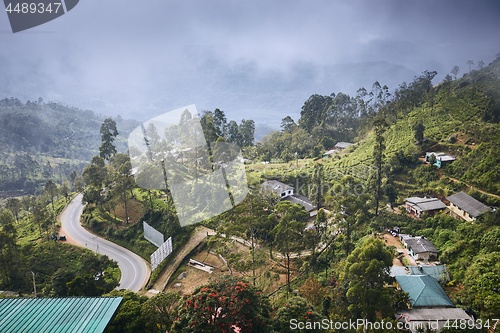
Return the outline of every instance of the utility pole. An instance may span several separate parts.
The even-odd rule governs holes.
[[[33,285],[35,298],[37,297],[37,293],[35,279],[35,273],[32,271],[31,271],[33,279]]]

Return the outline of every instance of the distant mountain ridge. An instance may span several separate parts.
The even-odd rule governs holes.
[[[3,152],[25,152],[50,156],[49,157],[84,160],[90,160],[98,151],[100,140],[99,128],[105,117],[88,110],[84,110],[52,102],[44,103],[42,99],[34,102],[28,101],[24,103],[16,98],[0,99],[0,123],[2,131],[0,133],[0,146]],[[125,121],[120,117],[116,117],[117,125],[122,138],[118,140],[121,150],[126,149],[123,145],[123,136],[127,136],[128,132],[138,124],[134,121]]]
[[[101,142],[100,133],[100,127],[105,117],[88,110],[83,110],[51,102],[46,103],[40,98],[36,101],[29,101],[23,102],[16,98],[5,98],[0,101],[0,171],[2,175],[0,179],[0,190],[25,190],[32,192],[49,179],[60,182],[68,178],[72,171],[80,172],[83,167],[97,154]],[[131,130],[137,126],[137,122],[116,117],[119,136],[116,140],[117,150],[126,152],[126,138]]]

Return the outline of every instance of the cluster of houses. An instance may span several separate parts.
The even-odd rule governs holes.
[[[445,283],[450,280],[445,266],[437,262],[439,252],[432,242],[422,236],[413,236],[398,233],[399,238],[412,258],[413,265],[407,266],[392,266],[391,275],[394,279],[394,286],[408,294],[409,298],[409,309],[400,311],[395,314],[398,321],[402,322],[405,328],[413,332],[420,332],[428,329],[439,332],[448,323],[455,321],[465,321],[473,319],[462,308],[457,308],[447,295],[440,283]],[[448,209],[454,214],[468,220],[473,220],[483,213],[491,209],[462,191],[446,198],[448,205],[436,198],[425,198],[415,197],[407,198],[405,205],[408,212],[417,217],[421,217],[423,213],[431,215],[443,210]],[[317,211],[307,197],[294,193],[294,187],[275,180],[268,180],[261,184],[262,188],[276,193],[283,200],[287,200],[302,205],[313,217]]]
[[[425,216],[432,216],[437,213],[447,209],[453,217],[458,217],[470,222],[474,221],[481,215],[492,210],[492,208],[485,205],[479,201],[462,191],[453,195],[446,197],[445,202],[433,197],[411,197],[405,199],[405,209],[410,215],[421,218],[425,212]]]
[[[446,323],[473,320],[462,308],[457,308],[446,293],[439,282],[440,276],[431,275],[432,273],[439,272],[435,267],[442,267],[444,266],[417,266],[412,269],[409,274],[395,276],[396,286],[408,294],[410,308],[396,313],[396,319],[404,324],[406,328],[413,332],[422,332],[427,330],[438,331],[444,328]],[[428,267],[433,269],[431,270],[427,269]]]
[[[409,309],[400,311],[396,315],[397,320],[403,323],[405,328],[413,332],[421,332],[426,330],[439,331],[444,328],[447,323],[474,320],[464,310],[455,306],[440,284],[450,280],[445,266],[437,262],[439,253],[434,244],[423,236],[415,236],[400,234],[398,229],[397,234],[411,257],[413,265],[407,266],[392,266],[391,275],[394,279],[394,286],[408,294],[409,300]],[[492,210],[492,209],[464,192],[460,192],[447,197],[443,200],[433,197],[410,197],[405,199],[405,209],[411,215],[417,218],[428,216],[447,210],[451,216],[473,222],[481,215]],[[283,200],[287,200],[302,205],[313,217],[316,211],[314,205],[305,197],[294,193],[293,187],[275,180],[270,180],[261,184],[262,188],[275,192]],[[426,153],[425,161],[429,163],[435,160],[434,165],[441,168],[455,160],[453,156],[442,153]],[[322,157],[329,157],[341,150],[348,148],[353,143],[339,142],[334,148],[324,153]],[[431,158],[432,154],[436,158]],[[396,232],[392,232],[395,237]]]
[[[395,279],[395,285],[409,295],[410,309],[396,313],[397,320],[405,324],[405,326],[413,332],[420,332],[426,330],[439,331],[445,327],[446,323],[473,320],[463,309],[455,307],[441,286],[440,282],[447,282],[449,278],[445,266],[441,265],[434,265],[420,266],[401,267],[393,266],[390,273]],[[492,210],[492,209],[464,192],[459,192],[445,198],[444,202],[435,197],[412,197],[405,199],[405,208],[408,213],[420,219],[424,215],[430,216],[448,209],[450,215],[471,222],[475,221],[479,216]],[[422,236],[416,237],[399,234],[400,240],[408,250],[409,254],[415,259],[428,263],[438,259],[438,251],[433,243]],[[448,158],[441,159],[437,158],[436,166],[441,167],[452,159]]]
[[[392,266],[390,274],[394,279],[394,286],[408,294],[409,304],[409,309],[399,311],[396,315],[396,319],[404,324],[404,327],[413,332],[422,332],[426,330],[439,331],[445,327],[446,323],[463,320],[473,320],[462,308],[457,308],[447,295],[440,283],[445,283],[449,281],[449,276],[446,267],[437,263],[438,255],[438,251],[432,242],[421,236],[414,237],[409,235],[400,234],[399,237],[401,241],[408,250],[409,254],[416,260],[427,263],[426,265],[398,266]]]

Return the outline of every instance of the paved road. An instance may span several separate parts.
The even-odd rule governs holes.
[[[117,262],[121,272],[121,278],[117,289],[127,289],[136,292],[143,288],[149,279],[150,273],[149,265],[140,257],[134,253],[120,246],[99,237],[91,233],[82,227],[80,223],[80,218],[83,210],[82,197],[80,193],[66,208],[60,216],[61,224],[65,234],[68,239],[80,246],[89,248],[93,251],[107,256]]]

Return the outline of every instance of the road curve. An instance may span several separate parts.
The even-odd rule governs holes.
[[[136,292],[143,288],[149,279],[150,273],[149,264],[138,255],[118,245],[92,234],[81,226],[80,220],[83,209],[82,194],[78,194],[69,204],[61,214],[60,219],[62,227],[67,238],[82,247],[85,247],[93,251],[107,256],[117,262],[121,272],[121,278],[117,289],[127,289]]]

